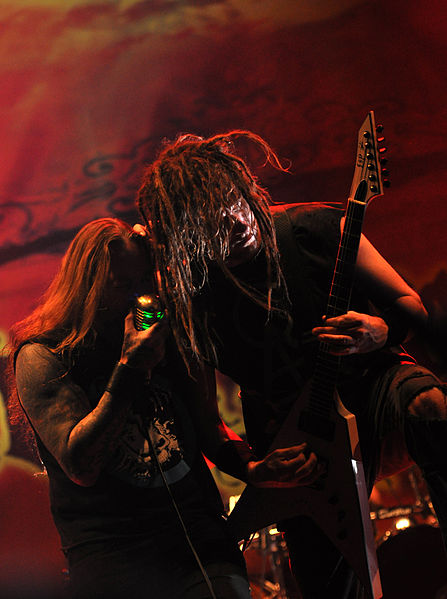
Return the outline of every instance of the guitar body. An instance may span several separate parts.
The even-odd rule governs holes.
[[[334,409],[329,420],[319,421],[302,409],[310,392],[308,386],[296,401],[269,450],[297,445],[305,440],[326,467],[326,473],[313,486],[289,488],[259,488],[248,485],[227,520],[233,532],[238,539],[246,538],[255,531],[283,520],[299,515],[311,518],[344,556],[357,575],[371,599],[377,599],[382,596],[373,535],[369,514],[368,497],[360,455],[355,417],[347,411],[337,396],[334,402]]]
[[[229,523],[238,539],[247,537],[253,532],[282,520],[302,515],[312,519],[346,559],[356,574],[370,599],[380,599],[382,594],[369,510],[368,497],[360,453],[355,417],[345,409],[336,393],[336,383],[341,359],[334,355],[327,343],[320,342],[313,375],[303,393],[299,396],[269,450],[285,448],[305,442],[325,466],[326,472],[315,484],[292,489],[247,487],[229,517]],[[329,318],[345,314],[349,309],[353,281],[365,210],[369,201],[383,193],[382,165],[385,161],[381,157],[386,148],[379,148],[377,134],[382,129],[375,126],[374,113],[370,111],[360,129],[358,135],[354,176],[345,214],[345,219],[334,270],[329,297],[325,314]]]

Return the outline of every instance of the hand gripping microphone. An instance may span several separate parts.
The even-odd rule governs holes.
[[[152,326],[157,322],[163,319],[165,315],[159,296],[152,294],[147,294],[136,297],[133,312],[134,325],[136,330],[140,331],[149,329]]]

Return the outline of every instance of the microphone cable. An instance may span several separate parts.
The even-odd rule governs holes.
[[[158,296],[153,294],[148,294],[135,298],[134,311],[134,325],[136,329],[140,331],[149,328],[156,322],[162,319],[165,315],[163,307]],[[144,436],[148,442],[151,452],[154,457],[158,470],[176,513],[179,522],[183,530],[185,537],[207,586],[210,594],[210,599],[217,599],[208,575],[193,544],[182,516],[176,502],[159,460],[150,435],[149,431]]]
[[[163,470],[162,470],[160,462],[149,434],[146,435],[152,454],[155,458],[156,464],[175,511],[184,533],[186,539],[204,579],[209,591],[211,599],[218,599],[215,593],[210,579],[194,547],[186,526],[172,492]]]

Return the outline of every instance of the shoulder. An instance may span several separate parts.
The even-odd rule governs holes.
[[[333,203],[329,204],[317,202],[310,202],[308,203],[284,204],[271,206],[270,209],[274,219],[285,212],[289,217],[293,224],[308,223],[315,222],[323,220],[331,222],[339,222],[344,213],[343,206],[341,203]]]
[[[17,381],[20,382],[21,379],[26,378],[28,383],[32,382],[36,384],[58,377],[66,373],[67,369],[60,359],[46,346],[40,343],[29,342],[23,345],[18,351],[15,357],[15,369]]]
[[[36,342],[27,342],[18,349],[15,358],[16,365],[26,363],[40,364],[47,363],[62,364],[61,360],[56,355],[47,345]]]
[[[306,203],[304,204],[287,204],[280,206],[274,206],[272,212],[277,228],[279,223],[278,220],[281,214],[286,214],[290,222],[296,242],[301,246],[311,248],[315,246],[317,253],[325,248],[329,248],[330,253],[333,253],[333,248],[338,245],[340,236],[340,221],[344,213],[341,204]]]

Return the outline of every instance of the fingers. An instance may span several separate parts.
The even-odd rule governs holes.
[[[334,355],[345,355],[359,352],[360,343],[365,332],[365,318],[366,316],[350,310],[348,313],[336,317],[328,318],[323,317],[324,322],[324,326],[315,327],[312,331],[312,334],[317,337],[320,342],[326,343],[330,346],[328,351]]]
[[[303,465],[299,467],[295,473],[295,477],[296,483],[301,486],[310,484],[316,481],[323,473],[325,469],[322,463],[318,462],[318,458],[314,452],[311,452],[308,458]]]
[[[141,330],[141,331],[135,328],[134,319],[134,313],[132,308],[127,315],[125,319],[125,331],[132,331],[142,339],[151,337],[162,332],[166,333],[168,330],[168,316],[166,312],[164,313],[164,317],[160,320],[156,322],[147,329]],[[159,333],[155,333],[156,330]]]
[[[348,311],[347,313],[339,316],[324,319],[325,326],[332,326],[336,328],[354,328],[362,325],[364,320],[364,315],[361,314],[354,311]]]
[[[338,334],[334,334],[333,329],[326,329],[321,327],[312,331],[314,335],[318,336],[318,341],[328,344],[328,351],[334,355],[344,355],[354,353],[356,353],[358,349],[358,344],[361,337],[361,332],[357,330],[351,334],[339,334],[337,329]]]
[[[363,326],[364,326],[365,316],[366,316],[350,310],[348,313],[340,316],[329,318],[323,318],[324,322],[323,326],[316,327],[311,331],[315,336],[324,333],[332,334],[343,333],[350,331],[354,332]]]
[[[365,314],[361,314],[350,310],[348,313],[340,316],[324,320],[324,326],[315,327],[312,332],[320,342],[328,343],[328,351],[335,355],[343,355],[357,353],[366,353],[382,348],[386,342],[388,335],[388,327],[382,318]]]
[[[283,488],[300,486],[313,483],[323,473],[323,468],[314,452],[308,452],[306,442],[298,445],[273,451],[265,458],[256,464],[256,473],[252,482],[261,487],[274,487]]]
[[[316,455],[313,451],[308,454],[302,451],[297,455],[295,455],[289,459],[281,459],[281,461],[278,465],[278,472],[282,472],[282,475],[289,476],[294,484],[298,483],[303,484],[311,477],[315,474],[315,469],[317,468],[318,460]]]
[[[126,317],[124,335],[121,356],[122,361],[131,365],[136,368],[147,369],[152,368],[163,359],[165,351],[165,342],[169,332],[169,327],[166,318],[158,322],[153,325],[148,329],[141,331],[136,330],[134,325],[132,311]]]
[[[285,448],[276,449],[269,455],[274,455],[280,460],[286,462],[291,459],[295,458],[298,454],[304,452],[307,447],[307,443],[303,442],[303,443]]]
[[[161,342],[165,340],[167,336],[169,329],[167,322],[167,318],[157,322],[148,329],[141,331],[137,331],[137,334],[140,338],[142,345],[153,345]]]
[[[355,340],[353,335],[339,334],[334,334],[325,332],[318,335],[319,340],[325,342],[338,346],[342,347],[354,342]]]
[[[328,351],[334,355],[345,355],[350,354],[357,353],[359,348],[357,339],[351,336],[343,335],[336,335],[322,334],[318,336],[319,342],[327,343],[329,347]]]

